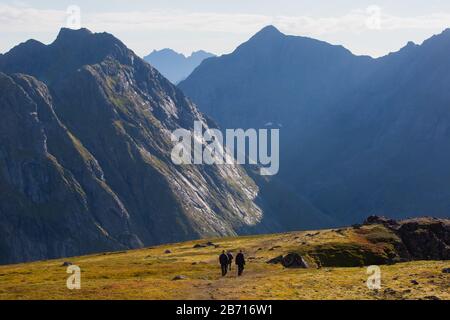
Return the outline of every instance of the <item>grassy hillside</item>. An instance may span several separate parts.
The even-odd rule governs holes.
[[[180,243],[124,252],[110,253],[0,267],[0,299],[429,299],[433,298],[450,299],[450,275],[442,272],[443,268],[450,267],[450,261],[418,261],[381,265],[382,287],[379,291],[369,290],[366,285],[367,275],[365,265],[385,259],[394,259],[392,249],[398,240],[392,232],[380,225],[370,225],[359,228],[353,228],[231,238],[210,239],[210,245],[206,245],[207,240]],[[247,266],[243,277],[237,278],[235,265],[230,273],[222,279],[217,261],[220,250],[238,250],[244,249],[247,259]],[[291,252],[300,252],[311,266],[307,269],[295,268],[285,268],[280,264],[267,264],[268,260]],[[77,265],[81,268],[81,290],[67,290],[66,285],[67,274],[64,260]],[[179,275],[186,277],[181,280],[172,280]],[[344,264],[353,267],[332,267]],[[197,244],[205,245],[199,248],[193,248]]]

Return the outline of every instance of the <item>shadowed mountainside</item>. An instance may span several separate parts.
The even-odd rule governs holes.
[[[356,56],[344,48],[306,37],[286,36],[270,25],[238,47],[233,53],[205,60],[179,87],[198,104],[199,109],[214,118],[221,128],[262,128],[269,123],[280,128],[280,162],[279,184],[304,197],[323,213],[344,224],[354,223],[371,214],[381,214],[396,218],[425,215],[448,217],[450,205],[450,121],[450,71],[450,61],[447,56],[450,49],[450,29],[427,40],[421,46],[410,43],[398,52],[376,59],[364,56]]]

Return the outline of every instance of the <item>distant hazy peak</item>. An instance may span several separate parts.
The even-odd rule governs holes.
[[[215,56],[215,54],[202,50],[198,50],[198,51],[191,52],[193,53],[187,58],[194,58],[201,57],[206,58]]]
[[[439,37],[446,37],[450,39],[450,28],[447,28],[445,29],[440,33],[430,38]]]
[[[169,48],[163,48],[165,49],[157,50],[153,50],[148,56],[144,57],[144,59],[151,56],[162,55],[172,56],[177,57],[184,58],[185,56],[181,53],[179,53]]]
[[[447,55],[450,50],[450,28],[447,28],[440,33],[436,34],[425,40],[421,44],[417,44],[412,41],[408,41],[406,45],[405,45],[397,51],[393,52],[381,57],[376,59],[382,61],[392,59],[400,59],[404,60],[405,56],[418,55],[416,54],[423,53],[429,55],[437,54],[439,57]]]
[[[431,44],[435,45],[436,44],[440,46],[449,46],[450,44],[450,28],[444,29],[441,33],[434,35],[428,39],[427,39],[423,42],[422,46],[426,46]]]
[[[193,51],[190,55],[186,55],[182,53],[177,52],[174,50],[170,48],[163,48],[165,49],[158,50],[154,50],[148,55],[143,58],[145,59],[150,58],[157,55],[164,55],[182,58],[187,59],[191,58],[204,57],[211,57],[216,55],[214,54],[203,50]]]
[[[272,34],[285,35],[274,26],[273,25],[269,25],[264,27],[257,33],[268,34]]]
[[[250,40],[256,40],[265,39],[270,40],[282,38],[286,36],[286,35],[281,32],[275,27],[272,25],[268,25],[256,33]]]
[[[143,58],[145,60],[157,69],[167,78],[173,83],[175,84],[186,78],[204,59],[215,56],[214,54],[201,50],[195,51],[188,57],[169,48],[158,50],[153,50],[153,52]]]
[[[287,35],[279,31],[276,27],[269,25],[260,30],[247,41],[238,46],[233,53],[237,55],[243,54],[267,56],[271,55],[271,52],[279,51],[285,53],[292,50],[294,52],[315,56],[318,54],[326,53],[334,55],[339,55],[343,57],[350,56],[355,56],[353,53],[341,45],[337,45],[305,36],[295,35]],[[224,55],[225,59],[226,59],[228,55]]]

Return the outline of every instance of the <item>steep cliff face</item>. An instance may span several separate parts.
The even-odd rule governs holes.
[[[192,129],[195,120],[200,121],[207,127],[209,122],[179,90],[110,34],[94,34],[84,29],[76,31],[63,29],[55,42],[47,46],[32,40],[15,48],[0,58],[0,147],[0,264],[128,248],[213,235],[220,236],[271,228],[261,225],[262,211],[255,201],[259,189],[240,166],[235,165],[221,166],[174,165],[169,155],[172,149],[171,132],[178,128]]]
[[[95,159],[69,131],[60,122],[54,112],[51,97],[46,86],[33,78],[23,75],[8,76],[0,73],[0,134],[1,138],[0,151],[0,253],[0,262],[6,263],[78,254],[85,252],[141,246],[142,244],[136,236],[130,232],[128,212],[117,196],[104,182],[102,170]]]

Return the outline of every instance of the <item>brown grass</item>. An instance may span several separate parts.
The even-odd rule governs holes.
[[[293,250],[308,251],[329,244],[342,244],[362,243],[368,246],[375,246],[379,244],[379,236],[390,237],[377,229],[376,241],[371,242],[349,228],[341,231],[328,230],[244,237],[215,239],[209,240],[220,247],[192,248],[197,243],[204,243],[208,240],[181,243],[125,252],[102,254],[6,266],[0,266],[0,299],[422,299],[434,296],[443,299],[450,299],[450,276],[441,272],[444,267],[449,267],[449,263],[442,261],[420,261],[381,266],[382,278],[382,289],[377,291],[369,290],[366,285],[367,276],[365,267],[336,268],[286,269],[279,265],[266,264],[269,259]],[[248,261],[244,275],[238,279],[234,265],[232,272],[223,279],[220,275],[220,269],[217,263],[220,250],[231,250],[235,251],[243,248]],[[67,273],[62,264],[66,260],[81,267],[81,290],[67,290],[66,285]],[[176,281],[171,280],[178,275],[184,275],[188,279]],[[172,253],[164,253],[168,248]],[[416,280],[417,285],[410,282]]]

